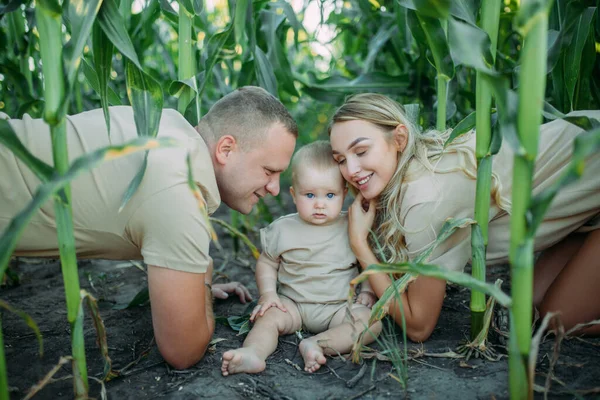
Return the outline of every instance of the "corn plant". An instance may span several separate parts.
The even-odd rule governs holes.
[[[492,155],[499,150],[499,146],[492,147],[491,107],[492,103],[491,89],[481,72],[477,72],[476,81],[476,147],[477,169],[477,182],[474,217],[477,222],[472,228],[471,235],[472,257],[472,273],[474,277],[482,281],[486,281],[486,250],[488,242],[488,226],[490,202],[492,164]],[[481,27],[490,38],[490,51],[493,63],[496,53],[501,1],[489,1],[482,4],[481,15]],[[476,291],[472,291],[470,304],[471,312],[471,341],[475,339],[484,328],[483,319],[486,309],[486,300],[484,294]],[[501,143],[498,139],[499,133],[496,129],[494,133],[496,143]]]
[[[527,208],[531,201],[532,181],[537,153],[539,129],[541,122],[546,79],[546,55],[549,2],[537,3],[529,0],[522,2],[519,18],[520,26],[524,38],[519,79],[517,128],[521,151],[515,155],[514,164],[511,227],[510,260],[511,267],[513,307],[509,353],[509,375],[511,398],[533,398],[533,377],[529,376],[528,363],[532,333],[531,329],[533,293],[534,236],[528,234],[526,216]]]
[[[128,78],[130,99],[134,106],[136,125],[143,136],[155,137],[162,105],[162,93],[143,72],[128,36],[123,30],[117,5],[113,0],[85,2],[74,0],[64,6],[55,1],[39,1],[35,8],[36,25],[39,32],[39,41],[44,81],[44,119],[50,128],[54,167],[48,166],[27,151],[19,141],[7,122],[1,122],[1,142],[8,147],[20,158],[35,171],[42,184],[31,204],[15,217],[8,229],[3,234],[0,244],[0,276],[3,276],[19,236],[30,217],[35,213],[44,200],[50,197],[54,199],[60,256],[67,303],[67,316],[71,326],[74,386],[75,396],[87,397],[88,385],[79,294],[79,285],[73,228],[69,181],[80,172],[92,168],[100,161],[141,149],[147,149],[161,144],[161,142],[147,140],[118,147],[101,149],[70,164],[67,150],[65,117],[71,93],[75,84],[82,53],[97,16],[100,29],[96,29],[96,60],[109,64],[112,53],[112,43],[107,45],[105,34],[138,66],[128,67]],[[70,29],[71,40],[63,47],[63,9],[69,15],[64,17]],[[99,74],[99,84],[106,85],[106,72]],[[0,396],[7,399],[6,386]],[[161,100],[151,103],[152,96]],[[103,101],[106,116],[107,102]],[[99,49],[104,43],[106,48]]]

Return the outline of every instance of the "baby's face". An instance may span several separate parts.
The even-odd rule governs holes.
[[[309,223],[317,225],[325,225],[335,220],[339,215],[342,209],[345,194],[346,190],[343,178],[338,168],[330,168],[324,171],[315,168],[305,167],[299,172],[296,187],[290,189],[295,204],[299,215],[301,219]]]

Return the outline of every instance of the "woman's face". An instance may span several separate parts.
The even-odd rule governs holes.
[[[338,164],[343,177],[352,185],[360,191],[364,198],[368,200],[378,197],[383,191],[395,172],[398,163],[399,147],[395,140],[387,137],[385,132],[375,125],[361,120],[354,120],[336,123],[332,126],[330,137],[334,158]]]

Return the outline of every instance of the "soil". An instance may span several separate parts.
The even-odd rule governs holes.
[[[131,263],[100,260],[81,260],[79,270],[81,287],[96,297],[107,332],[108,349],[113,369],[121,374],[104,384],[107,399],[183,398],[318,399],[368,399],[391,398],[432,399],[508,399],[508,361],[503,339],[492,327],[491,344],[501,357],[499,361],[449,358],[448,354],[464,341],[469,331],[469,290],[450,284],[437,328],[425,344],[408,343],[407,381],[405,389],[394,377],[399,375],[390,362],[373,358],[374,353],[383,359],[388,354],[380,344],[375,344],[369,358],[357,365],[341,357],[329,358],[326,365],[313,374],[302,371],[303,362],[298,350],[299,337],[295,335],[281,337],[277,351],[268,359],[266,371],[258,374],[241,374],[225,377],[220,372],[222,352],[241,346],[244,337],[225,324],[218,323],[214,336],[215,342],[202,360],[186,371],[172,370],[162,359],[153,340],[150,308],[149,304],[118,310],[114,306],[127,304],[146,284],[145,273]],[[26,312],[35,320],[43,335],[44,353],[40,358],[38,344],[32,330],[16,315],[3,311],[2,322],[11,399],[20,399],[57,364],[60,358],[70,354],[70,329],[67,320],[63,286],[59,263],[55,260],[20,259],[11,266],[20,275],[20,285],[0,288],[0,299]],[[595,397],[600,395],[600,338],[571,338],[562,341],[549,392],[549,398]],[[222,250],[211,249],[220,281],[235,280],[244,283],[256,295],[252,257],[244,247],[234,254],[234,239],[219,230]],[[89,376],[101,379],[105,362],[96,344],[96,332],[90,315],[85,318],[84,335]],[[60,368],[53,381],[37,393],[35,399],[73,398],[71,369],[68,363]],[[537,397],[541,398],[554,352],[555,336],[547,336],[541,345],[536,369]],[[215,316],[222,317],[244,315],[248,307],[231,298],[215,302]],[[488,282],[503,279],[505,292],[509,281],[507,265],[488,269]],[[390,323],[383,338],[396,341],[403,351],[402,331]],[[102,385],[90,378],[90,397],[102,398]],[[252,229],[249,236],[257,244],[256,229]],[[218,217],[227,219],[227,211],[220,210]]]

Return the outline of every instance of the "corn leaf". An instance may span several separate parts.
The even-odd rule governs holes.
[[[43,355],[43,339],[39,328],[36,323],[30,315],[23,311],[17,308],[12,307],[11,305],[0,299],[0,307],[5,309],[10,312],[19,316],[33,331],[38,341],[39,347],[39,354],[41,358]]]
[[[118,304],[112,307],[113,309],[117,310],[128,309],[144,305],[150,301],[149,294],[149,290],[147,286],[139,291],[129,303],[125,304]]]
[[[587,9],[583,3],[572,1],[567,4],[565,16],[560,22],[561,29],[553,39],[552,41],[549,35],[548,48],[548,59],[547,70],[549,73],[553,70],[561,56],[571,45],[581,14]]]
[[[126,62],[126,70],[127,92],[134,114],[134,118],[137,132],[139,137],[157,137],[160,120],[162,115],[163,95],[161,87],[155,80],[138,68],[132,63]],[[139,171],[132,180],[124,194],[119,210],[120,213],[134,194],[142,181],[144,176],[147,163],[148,152],[146,155]]]
[[[476,113],[475,111],[471,113],[457,124],[444,144],[444,148],[451,144],[453,140],[462,135],[468,132],[474,128],[476,123]]]
[[[33,173],[43,182],[49,181],[54,171],[52,167],[36,157],[23,145],[7,120],[0,120],[0,143],[6,147],[19,159],[32,170]]]
[[[244,244],[248,247],[252,254],[255,259],[259,259],[260,253],[255,245],[251,241],[247,236],[233,226],[222,220],[216,218],[210,217],[210,221],[215,224],[219,225],[223,227],[230,232],[230,234],[234,237],[240,238]]]
[[[88,305],[97,336],[97,342],[104,360],[104,368],[102,380],[106,382],[119,375],[112,370],[112,361],[109,356],[108,352],[107,335],[105,326],[100,314],[97,301],[90,293],[82,289],[80,295],[81,303],[79,308],[80,312],[80,317],[83,318],[83,305],[84,301]]]
[[[295,77],[304,85],[303,92],[315,99],[327,103],[336,104],[342,101],[346,95],[362,91],[366,91],[391,94],[403,94],[408,92],[410,83],[410,79],[408,75],[393,76],[378,72],[372,72],[372,73],[361,75],[352,80],[341,76],[335,76],[321,80],[314,79],[310,81],[305,81],[299,77]]]
[[[203,1],[201,0],[178,0],[179,5],[184,7],[187,12],[192,15],[200,15],[203,9]]]
[[[3,5],[0,5],[0,18],[5,14],[12,12],[16,10],[24,3],[25,3],[25,0],[9,0],[7,4]]]
[[[260,86],[276,97],[278,97],[277,80],[271,63],[268,59],[264,52],[261,50],[259,46],[255,46],[253,54],[254,54],[254,61],[255,73]]]
[[[119,11],[118,5],[116,4],[115,0],[104,0],[98,14],[97,20],[106,35],[118,50],[141,70],[143,69],[137,55],[126,28],[125,22]]]
[[[30,98],[27,87],[22,83],[26,81],[25,77],[16,65],[8,60],[4,60],[0,65],[0,72],[4,77],[5,81],[12,82],[14,88],[21,98]]]
[[[297,49],[298,43],[298,37],[299,31],[303,29],[302,24],[299,22],[295,12],[290,3],[284,0],[279,0],[270,4],[272,4],[281,8],[286,16],[288,21],[294,32],[294,43]]]
[[[391,39],[392,35],[398,35],[398,27],[395,20],[384,24],[379,28],[377,32],[369,42],[368,46],[369,50],[368,54],[366,58],[363,66],[362,73],[365,74],[373,70],[373,68],[376,58],[381,52],[383,46]]]
[[[273,11],[261,10],[260,13],[261,26],[260,30],[264,32],[268,48],[267,57],[272,65],[277,82],[281,84],[281,88],[292,95],[299,96],[294,84],[293,74],[285,51],[282,42],[285,43],[285,35],[282,40],[278,34],[278,30],[285,20],[285,15],[279,15]]]
[[[580,73],[583,49],[588,38],[591,27],[592,20],[596,11],[596,7],[588,7],[579,18],[575,28],[574,37],[574,41],[567,49],[565,53],[565,69],[564,73],[566,89],[568,94],[569,103],[573,110],[574,101],[575,87],[580,77]]]
[[[68,3],[68,16],[71,26],[71,39],[65,46],[63,55],[64,59],[64,66],[66,73],[66,83],[68,87],[72,86],[80,64],[81,55],[92,30],[93,25],[103,0],[70,0]]]
[[[203,78],[198,77],[199,86],[198,91],[198,97],[202,96],[212,74],[212,69],[220,57],[221,51],[227,42],[233,29],[231,25],[228,28],[221,32],[215,34],[209,38],[205,45],[206,50],[201,57],[204,59],[204,70],[199,73],[203,74]]]
[[[95,70],[91,64],[84,58],[82,60],[82,69],[84,73],[84,77],[96,94],[100,95],[100,88],[97,75]],[[122,105],[121,100],[112,87],[108,84],[107,92],[107,96],[109,105]]]
[[[194,78],[188,78],[190,79],[172,81],[168,88],[168,94],[177,98],[186,90],[190,90],[194,93],[198,93],[198,89],[196,83],[197,80]]]
[[[163,99],[162,89],[159,83],[132,63],[127,63],[126,70],[127,93],[134,112],[134,117],[138,136],[156,137],[158,131],[160,120],[162,115]]]
[[[426,17],[433,18],[447,18],[450,13],[451,0],[398,0],[398,3],[402,6],[412,10],[418,11],[422,15]]]
[[[43,9],[48,13],[53,16],[60,16],[62,13],[62,9],[61,4],[59,1],[55,0],[37,0],[36,5]]]
[[[249,0],[237,0],[235,3],[235,12],[233,26],[234,24],[234,31],[235,43],[243,47],[244,42],[242,40],[245,29],[246,21],[247,14],[249,9]]]
[[[99,23],[97,21],[94,25],[93,36],[93,58],[97,73],[98,87],[98,92],[103,110],[108,134],[110,137],[110,116],[108,106],[109,108],[109,88],[108,84],[110,80],[110,76],[112,65],[112,57],[114,47],[102,29]]]
[[[445,32],[439,20],[428,16],[422,15],[414,11],[409,11],[408,14],[409,23],[411,31],[416,37],[420,36],[424,36],[434,59],[434,66],[439,75],[443,76],[446,80],[451,80],[454,75],[454,64],[451,57]]]
[[[83,172],[92,169],[103,162],[131,154],[135,152],[162,147],[175,147],[178,143],[171,139],[139,138],[119,146],[112,146],[99,149],[76,159],[71,165],[66,173],[61,175],[54,175],[52,180],[43,183],[37,188],[32,200],[21,212],[14,217],[0,238],[0,277],[4,274],[11,256],[25,227],[31,218],[45,202],[49,200],[54,194],[65,187],[72,180]]]
[[[510,297],[494,285],[482,282],[465,273],[447,270],[438,266],[412,262],[407,263],[395,264],[378,264],[370,265],[362,274],[369,275],[380,273],[409,273],[441,279],[485,293],[495,298],[499,303],[505,307],[511,307],[512,301]]]
[[[488,34],[483,30],[473,25],[458,20],[451,17],[448,22],[448,28],[449,44],[452,57],[456,62],[474,68],[478,71],[483,72],[489,75],[498,75],[493,69],[494,62],[491,51],[491,42]]]

